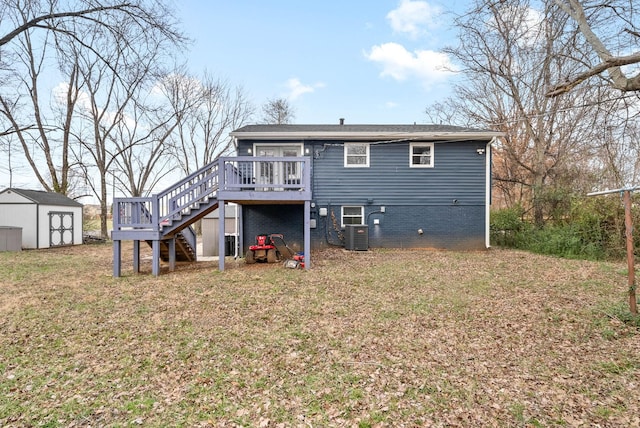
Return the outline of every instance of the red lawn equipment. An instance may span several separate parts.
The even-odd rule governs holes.
[[[303,253],[296,253],[287,246],[285,242],[282,234],[266,234],[256,236],[256,244],[250,246],[245,256],[245,260],[247,264],[252,264],[258,262],[262,262],[273,263],[285,260],[284,267],[294,268],[304,267],[304,257]]]

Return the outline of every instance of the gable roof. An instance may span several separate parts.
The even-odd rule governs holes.
[[[334,140],[386,140],[405,139],[456,140],[464,139],[469,140],[488,140],[505,135],[501,132],[446,125],[347,125],[266,125],[248,125],[233,131],[230,135],[238,139],[257,139],[290,140],[311,139]]]
[[[1,192],[0,193],[12,192],[22,196],[32,201],[37,204],[46,205],[69,206],[78,207],[82,207],[82,204],[64,195],[58,193],[34,190],[12,188],[8,188]]]

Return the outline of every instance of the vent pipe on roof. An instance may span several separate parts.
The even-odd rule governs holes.
[[[340,125],[344,125],[344,120],[345,120],[344,118],[340,118],[339,121],[339,123]]]

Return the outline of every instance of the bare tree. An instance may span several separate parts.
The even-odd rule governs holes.
[[[263,116],[262,117],[262,121],[266,124],[287,124],[292,123],[295,118],[295,111],[287,99],[284,98],[268,99],[262,107]]]
[[[70,37],[99,56],[100,51],[83,40],[76,31],[80,29],[91,29],[91,31],[104,31],[116,34],[118,30],[113,27],[111,18],[126,17],[133,20],[136,25],[143,28],[152,28],[168,39],[176,39],[184,37],[174,29],[174,22],[169,21],[173,15],[164,3],[160,1],[130,0],[125,2],[104,0],[79,0],[67,2],[63,11],[58,0],[31,0],[26,2],[19,0],[4,0],[0,6],[0,28],[3,28],[0,38],[0,47],[8,44],[22,34],[36,30],[51,32]],[[10,24],[5,23],[10,20]]]
[[[45,107],[48,103],[48,98],[41,95],[41,83],[46,65],[46,58],[50,51],[48,38],[41,42],[41,50],[36,46],[38,42],[33,40],[30,32],[24,32],[18,43],[20,47],[13,56],[15,60],[11,75],[13,85],[6,85],[0,95],[0,113],[9,125],[9,132],[14,133],[22,148],[23,154],[38,181],[45,190],[67,194],[69,185],[68,181],[70,165],[69,160],[69,129],[68,124],[72,117],[78,95],[71,92],[64,93],[65,107],[62,122],[56,122],[48,117]],[[67,77],[72,84],[78,77],[77,69],[72,67]],[[43,163],[46,168],[40,168]]]
[[[79,111],[86,112],[81,97],[87,90],[86,78],[90,70],[79,67],[90,65],[94,71],[100,64],[101,73],[114,75],[121,85],[129,84],[125,72],[129,73],[133,65],[142,64],[152,69],[156,64],[143,62],[149,60],[148,51],[155,49],[169,49],[171,44],[182,43],[185,39],[175,29],[172,13],[162,0],[134,0],[123,2],[104,0],[79,0],[62,3],[57,0],[35,0],[31,1],[7,0],[2,3],[0,18],[0,83],[0,120],[8,132],[17,134],[24,156],[43,188],[65,194],[74,188],[69,179],[79,176],[78,171],[86,170],[86,166],[72,161],[85,162],[83,158],[70,159],[71,149],[76,155],[87,153],[73,144],[86,143],[87,129],[79,124]],[[66,96],[55,90],[49,82],[65,79]],[[83,64],[77,61],[81,56],[92,59]],[[113,61],[113,51],[119,52],[120,60]],[[105,110],[96,101],[96,112]]]
[[[640,178],[640,124],[638,120],[640,101],[640,94],[634,94],[618,97],[605,87],[601,91],[615,98],[599,104],[598,109],[600,117],[596,132],[600,134],[598,139],[591,142],[597,150],[596,158],[599,164],[594,168],[598,173],[598,179],[591,190],[600,190],[608,188],[620,188],[637,183]]]
[[[228,82],[216,79],[206,72],[201,80],[179,71],[163,80],[162,90],[173,109],[173,114],[180,118],[172,138],[174,155],[182,170],[187,175],[210,163],[220,156],[231,153],[235,148],[229,133],[247,122],[253,113],[253,107],[247,100],[241,87],[231,87]]]
[[[505,132],[506,137],[500,141],[495,149],[494,164],[494,179],[510,203],[520,203],[530,210],[536,223],[541,226],[555,206],[562,198],[558,196],[571,177],[580,177],[585,165],[593,158],[594,148],[582,142],[593,141],[595,116],[588,114],[593,95],[588,88],[565,97],[551,98],[545,96],[551,81],[575,70],[574,64],[562,60],[557,53],[573,50],[578,42],[565,28],[567,20],[553,8],[536,10],[523,0],[506,0],[498,3],[479,1],[471,12],[456,20],[459,30],[459,46],[445,50],[463,67],[465,78],[455,86],[455,96],[440,107],[440,111],[455,112],[468,125],[484,126]]]
[[[76,110],[80,119],[71,126],[78,144],[73,151],[77,163],[82,166],[85,182],[101,204],[101,233],[107,238],[108,188],[108,173],[113,180],[119,179],[132,196],[139,196],[150,190],[155,183],[153,176],[160,176],[169,169],[158,169],[158,161],[165,149],[164,141],[171,132],[171,128],[160,138],[161,130],[172,117],[150,120],[155,108],[149,101],[149,95],[156,80],[165,41],[150,39],[133,53],[108,44],[99,33],[91,33],[84,36],[94,46],[101,46],[101,59],[91,51],[80,49],[73,43],[66,46],[67,58],[75,63],[80,76],[76,92],[82,93],[84,104]],[[135,27],[126,26],[121,29],[122,36],[134,41],[138,35]]]
[[[163,100],[150,100],[156,97],[154,88],[144,98],[136,96],[136,100],[127,110],[127,117],[117,123],[115,131],[110,137],[116,155],[111,172],[113,176],[114,185],[121,193],[136,197],[149,195],[162,180],[174,170],[175,160],[172,155],[172,148],[169,142],[184,111],[173,112]]]
[[[640,63],[640,51],[636,51],[640,40],[640,30],[637,20],[637,2],[633,0],[600,0],[596,1],[562,0],[551,0],[576,23],[577,29],[587,42],[591,52],[586,51],[580,56],[574,58],[576,62],[584,64],[583,70],[566,77],[564,82],[553,85],[548,92],[548,96],[556,96],[567,92],[589,79],[607,72],[610,85],[614,88],[624,92],[633,91],[640,91],[640,74],[637,70],[631,73],[625,71],[622,66]]]

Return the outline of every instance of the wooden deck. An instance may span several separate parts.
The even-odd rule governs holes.
[[[190,225],[216,209],[220,211],[220,218],[224,218],[225,204],[231,202],[239,204],[284,204],[297,203],[304,204],[305,254],[310,255],[310,203],[312,195],[310,157],[246,157],[222,157],[161,192],[148,197],[114,198],[113,226],[112,237],[114,244],[114,276],[120,276],[120,240],[133,240],[138,248],[140,241],[150,242],[154,250],[153,274],[158,276],[161,241],[169,250],[168,257],[172,271],[176,260],[176,251],[183,251],[186,245],[192,245],[195,251],[195,238]],[[224,222],[220,222],[220,254],[224,254]],[[224,271],[224,257],[220,257],[219,268]],[[139,261],[134,260],[134,270],[139,266]],[[175,245],[177,238],[183,245]],[[304,266],[310,266],[309,259]]]

